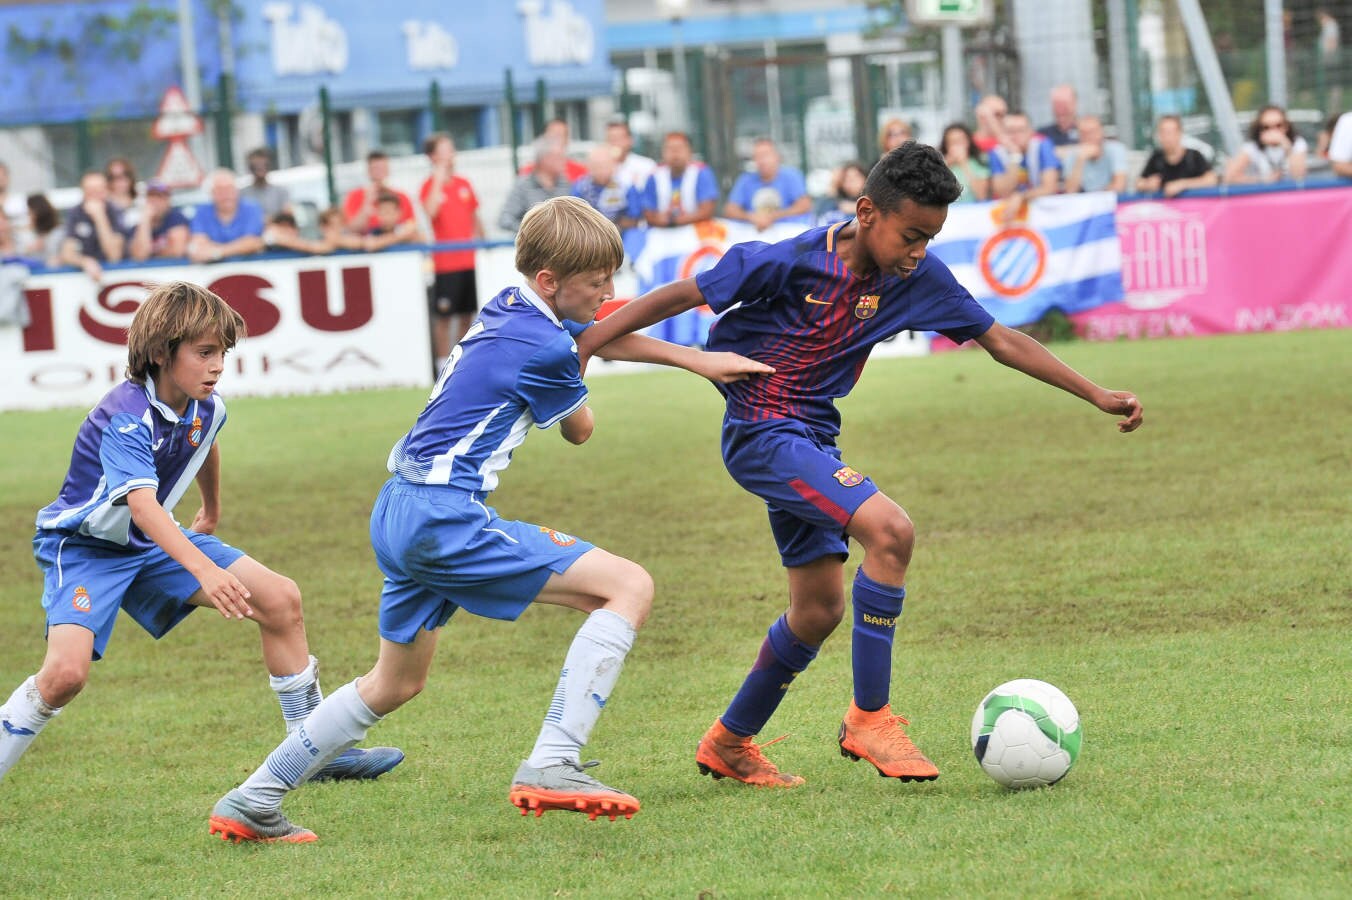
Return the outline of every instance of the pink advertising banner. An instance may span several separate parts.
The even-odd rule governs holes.
[[[1124,299],[1072,315],[1077,331],[1088,340],[1105,340],[1352,326],[1352,190],[1352,186],[1219,197],[1124,203],[1117,207],[1116,220],[1121,246]]]

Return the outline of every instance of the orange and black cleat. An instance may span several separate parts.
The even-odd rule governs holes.
[[[857,761],[863,759],[873,764],[881,776],[898,778],[902,781],[930,781],[939,778],[939,770],[912,742],[901,726],[910,724],[907,720],[891,713],[890,704],[872,713],[861,710],[852,702],[840,727],[838,739],[842,755]]]
[[[509,801],[521,810],[523,816],[533,812],[537,818],[550,809],[586,813],[590,821],[604,815],[612,821],[621,816],[630,820],[640,809],[639,801],[627,793],[608,787],[586,773],[585,769],[600,765],[596,760],[582,764],[568,761],[536,769],[524,761],[515,774],[509,794]]]
[[[755,744],[750,736],[740,736],[729,731],[718,718],[699,742],[695,759],[700,773],[712,776],[716,780],[726,777],[759,787],[773,787],[792,788],[806,783],[802,777],[782,772],[762,754],[762,749],[784,738],[777,738],[762,745]]]

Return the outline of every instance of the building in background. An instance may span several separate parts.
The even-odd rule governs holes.
[[[396,155],[414,153],[434,125],[451,132],[462,149],[529,141],[544,115],[565,117],[582,139],[611,108],[613,74],[605,44],[604,0],[520,0],[486,3],[404,0],[390,5],[361,0],[235,0],[228,4],[202,0],[95,0],[0,6],[0,157],[11,165],[14,182],[35,190],[74,182],[82,169],[114,155],[130,156],[141,173],[153,173],[164,150],[148,134],[165,90],[174,84],[201,98],[202,114],[215,126],[193,144],[207,170],[227,156],[239,168],[248,149],[265,143],[273,147],[281,167],[317,161],[321,148],[320,86],[330,95],[332,148],[337,161],[357,159],[376,146]],[[180,5],[187,6],[192,30],[186,47],[180,42]],[[507,110],[509,70],[516,107],[515,131]]]

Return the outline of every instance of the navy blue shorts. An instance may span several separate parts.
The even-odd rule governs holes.
[[[861,504],[879,491],[873,481],[842,462],[839,447],[800,421],[785,419],[750,422],[725,417],[722,436],[723,461],[737,483],[766,502],[772,531],[785,567],[804,565],[825,556],[837,555],[843,560],[848,554],[848,540],[844,529]]]
[[[94,632],[93,659],[103,658],[120,607],[157,640],[164,635],[196,608],[186,600],[201,588],[197,579],[159,547],[134,553],[75,542],[69,535],[40,530],[34,538],[34,555],[44,574],[43,604],[47,615],[47,628],[59,624],[77,624]],[[226,569],[246,554],[216,537],[183,529],[184,535],[220,568]]]
[[[384,484],[371,514],[370,534],[378,565],[385,576],[380,605],[379,628],[382,637],[398,643],[411,643],[420,629],[433,630],[443,625],[458,607],[485,618],[515,620],[531,603],[552,574],[564,572],[594,545],[547,527],[503,519],[473,495],[443,486],[413,484],[395,475]]]

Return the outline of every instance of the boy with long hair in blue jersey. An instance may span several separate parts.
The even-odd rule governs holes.
[[[192,283],[174,282],[151,289],[129,326],[127,380],[111,390],[89,413],[77,432],[68,470],[57,498],[38,513],[33,552],[44,575],[47,650],[40,670],[21,684],[0,707],[0,778],[10,769],[48,723],[85,687],[92,661],[103,658],[120,608],[158,639],[198,606],[214,606],[227,620],[253,619],[259,626],[264,660],[288,730],[294,730],[321,701],[316,659],[309,655],[297,585],[214,536],[220,516],[220,453],[217,437],[226,419],[225,402],[214,389],[224,370],[225,355],[244,334],[244,320],[216,294]],[[328,779],[373,778],[398,765],[404,754],[393,748],[353,749],[317,775]],[[195,480],[202,501],[189,529],[180,527],[171,511]]]
[[[579,756],[618,678],[624,660],[651,607],[653,582],[640,566],[552,528],[502,519],[486,500],[530,429],[558,425],[566,441],[580,445],[591,436],[594,424],[575,342],[613,293],[613,275],[623,262],[623,247],[616,226],[580,198],[560,196],[530,209],[517,235],[516,267],[528,284],[504,290],[489,302],[452,353],[414,427],[393,447],[386,465],[390,473],[371,514],[371,539],[384,580],[379,612],[380,650],[373,670],[327,697],[298,731],[277,747],[251,777],[216,803],[208,829],[226,840],[309,842],[315,833],[290,823],[279,810],[285,794],[365,735],[368,728],[419,693],[426,681],[440,628],[459,607],[478,616],[512,621],[534,602],[570,607],[588,614],[566,654],[559,681],[533,751],[515,772],[508,799],[525,814],[557,809],[628,818],[639,810],[639,800],[594,778]],[[606,358],[677,365],[721,383],[773,370],[732,353],[707,353],[632,335],[607,347]]]
[[[841,754],[871,762],[882,775],[907,780],[935,780],[939,770],[912,743],[890,706],[893,635],[902,608],[915,531],[906,513],[862,474],[843,462],[836,442],[841,420],[833,402],[852,389],[874,344],[904,330],[937,331],[959,343],[973,339],[998,361],[1084,399],[1106,413],[1126,416],[1117,426],[1128,433],[1142,423],[1142,406],[1131,392],[1105,390],[1068,367],[1034,339],[995,323],[939,260],[925,254],[961,189],[937,150],[910,141],[884,156],[869,175],[853,219],[809,231],[773,245],[753,241],[732,247],[710,271],[654,290],[621,308],[579,338],[580,353],[603,352],[607,341],[704,303],[722,315],[709,334],[709,348],[734,351],[775,367],[774,375],[721,388],[726,400],[722,447],[727,468],[738,484],[766,501],[772,530],[790,581],[788,611],[772,624],[742,688],[698,744],[696,759],[700,772],[763,786],[796,787],[804,779],[777,769],[753,740],[773,714],[792,680],[809,665],[844,614],[843,575],[849,537],[863,545],[865,558],[854,576],[852,652],[854,695],[838,733]]]

